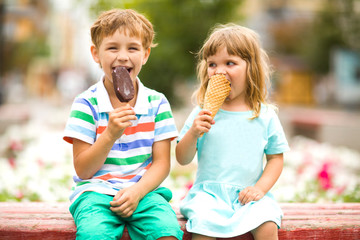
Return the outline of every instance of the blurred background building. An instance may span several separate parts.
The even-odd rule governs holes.
[[[360,144],[354,139],[348,137],[360,135],[359,125],[360,87],[360,60],[359,50],[360,2],[356,0],[343,1],[339,0],[323,0],[309,1],[287,0],[265,1],[255,0],[231,1],[183,1],[177,4],[170,1],[98,1],[80,0],[76,1],[48,0],[2,0],[0,4],[0,104],[25,102],[30,98],[39,98],[55,102],[71,101],[77,94],[94,82],[102,75],[100,69],[92,60],[89,49],[90,44],[89,29],[91,24],[98,12],[113,7],[134,7],[149,17],[154,23],[159,47],[153,50],[151,63],[145,68],[147,74],[140,77],[145,83],[165,93],[174,107],[179,108],[189,104],[187,92],[192,92],[195,84],[195,56],[189,53],[198,50],[212,24],[234,21],[254,29],[260,34],[263,45],[270,55],[275,71],[272,81],[273,99],[276,103],[282,105],[281,113],[288,135],[302,134],[318,140],[347,145],[360,150]],[[159,75],[158,81],[153,80],[149,75]],[[199,16],[206,21],[201,23],[195,22]],[[183,94],[173,89],[185,89]],[[175,22],[177,18],[182,18],[183,22]],[[332,138],[329,131],[334,133]]]

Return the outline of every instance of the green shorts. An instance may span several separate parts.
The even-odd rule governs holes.
[[[113,200],[113,196],[92,192],[86,192],[79,196],[74,203],[71,204],[70,211],[73,216],[77,228],[76,239],[92,239],[96,240],[105,239],[110,239],[119,240],[122,236],[124,228],[126,225],[131,239],[142,239],[153,240],[167,236],[173,236],[180,240],[182,239],[183,233],[177,220],[176,214],[168,202],[173,195],[169,189],[162,187],[147,194],[139,203],[137,208],[131,217],[127,218],[123,218],[117,215],[110,210],[110,202]]]

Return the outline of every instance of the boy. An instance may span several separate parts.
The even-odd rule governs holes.
[[[132,10],[110,10],[100,15],[91,28],[91,36],[92,40],[91,53],[94,61],[98,63],[105,73],[100,81],[78,96],[73,103],[71,113],[65,129],[64,140],[73,144],[74,167],[77,175],[74,179],[76,185],[70,197],[71,202],[70,211],[74,218],[77,229],[77,239],[120,239],[126,224],[131,239],[182,239],[182,233],[175,214],[168,202],[172,196],[170,189],[158,186],[167,176],[170,170],[170,141],[177,136],[177,132],[169,103],[163,94],[159,93],[144,86],[137,77],[142,67],[148,60],[153,43],[154,33],[152,25],[144,16]],[[120,102],[117,98],[113,87],[112,72],[116,66],[123,66],[129,71],[135,90],[135,97],[127,103]]]

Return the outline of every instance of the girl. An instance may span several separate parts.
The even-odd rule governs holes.
[[[234,237],[251,231],[255,239],[278,239],[277,231],[281,224],[282,211],[269,191],[280,176],[283,166],[283,152],[289,150],[288,144],[281,125],[273,107],[267,103],[267,82],[269,78],[269,68],[267,55],[260,46],[257,34],[253,31],[247,28],[232,24],[217,26],[212,32],[199,52],[198,77],[201,83],[199,88],[195,93],[198,105],[191,113],[181,131],[176,149],[177,161],[182,165],[189,164],[193,159],[197,150],[198,162],[198,168],[195,183],[181,204],[180,208],[181,212],[188,220],[186,227],[188,231],[193,233],[193,239],[209,239]],[[210,112],[201,108],[208,83],[209,77],[215,74],[224,74],[231,84],[231,90],[229,95],[213,120],[210,116]],[[267,162],[263,169],[263,159],[265,153]]]

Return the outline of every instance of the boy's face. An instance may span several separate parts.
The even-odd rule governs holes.
[[[117,66],[124,66],[128,70],[132,80],[135,82],[136,78],[140,71],[142,67],[147,61],[150,54],[150,49],[144,49],[142,43],[141,37],[130,37],[127,31],[120,31],[120,30],[111,35],[104,37],[98,49],[94,46],[91,47],[91,52],[94,60],[102,67],[105,74],[105,81],[112,82],[112,73],[113,69]]]

